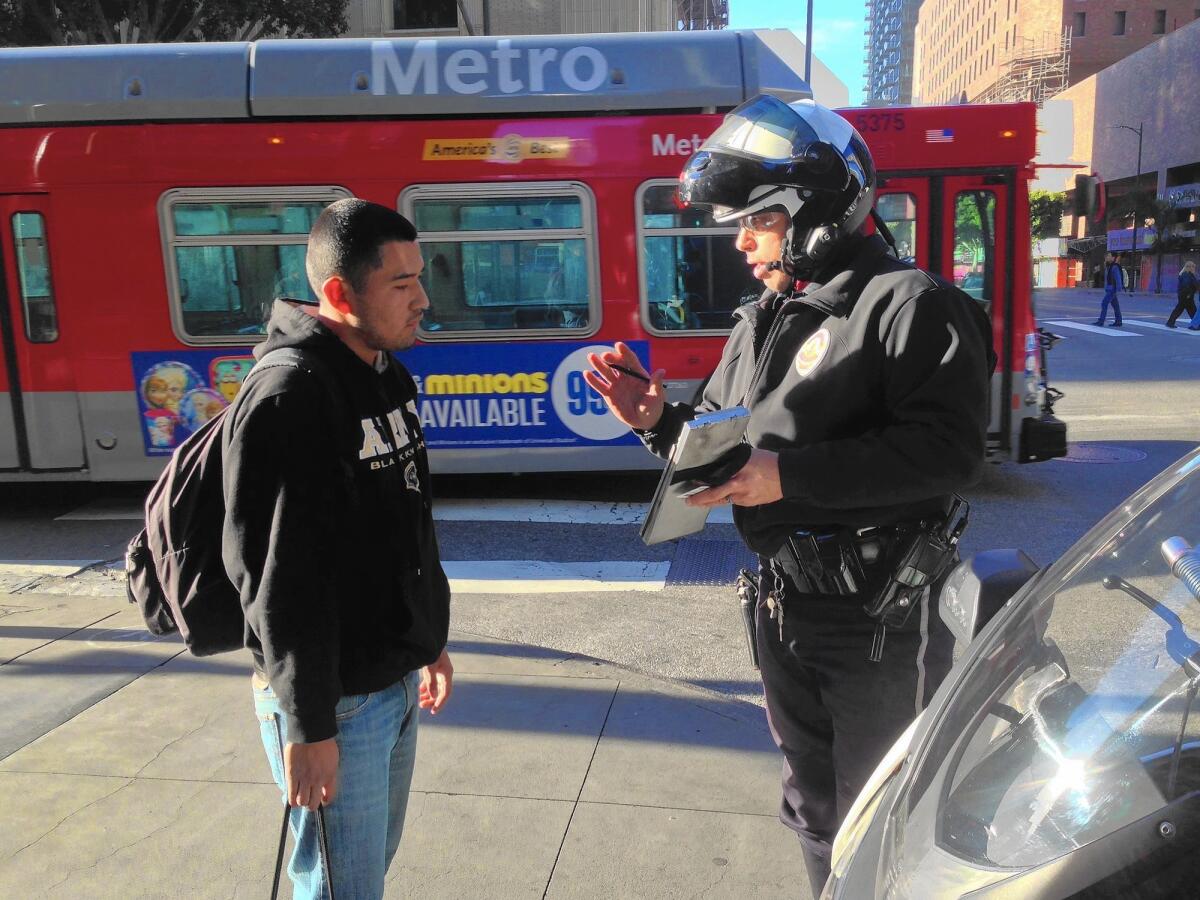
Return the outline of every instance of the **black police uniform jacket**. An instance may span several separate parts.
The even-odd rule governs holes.
[[[279,347],[292,347],[322,364],[320,374],[284,366],[272,367],[249,379],[223,423],[226,516],[222,546],[226,571],[239,590],[247,622],[246,643],[281,702],[289,741],[309,743],[336,736],[335,706],[339,698],[384,690],[413,670],[436,661],[447,641],[450,597],[434,531],[430,479],[413,378],[388,354],[377,368],[364,362],[317,319],[283,301],[276,302],[260,357]],[[318,377],[331,378],[338,406]]]
[[[783,500],[755,507],[733,507],[734,521],[749,547],[763,556],[775,556],[790,532],[891,525],[944,515],[951,494],[973,483],[981,473],[985,451],[990,373],[994,365],[989,320],[974,300],[945,281],[893,258],[878,235],[856,240],[801,292],[785,296],[770,292],[735,311],[736,323],[698,407],[670,403],[656,426],[641,437],[656,455],[667,456],[685,421],[702,412],[744,405],[752,411],[747,436],[752,446],[778,453]]]

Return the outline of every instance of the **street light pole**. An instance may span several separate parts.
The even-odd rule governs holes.
[[[812,32],[813,34],[813,6],[814,0],[808,0],[807,5],[807,18],[806,31],[805,54],[805,81],[811,91]]]
[[[1138,266],[1138,250],[1137,246],[1139,222],[1137,206],[1140,183],[1143,135],[1144,122],[1140,122],[1138,128],[1135,129],[1131,126],[1120,124],[1113,125],[1112,127],[1125,129],[1137,134],[1139,140],[1137,158],[1133,205],[1133,215],[1134,219],[1132,248],[1134,277],[1140,279],[1140,270]]]

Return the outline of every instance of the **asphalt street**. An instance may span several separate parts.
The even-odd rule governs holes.
[[[452,626],[460,633],[524,643],[600,659],[643,674],[685,682],[751,702],[761,702],[757,675],[749,665],[736,598],[727,579],[743,555],[732,525],[718,522],[688,541],[645,547],[638,538],[638,518],[657,481],[653,472],[572,476],[442,477],[435,485],[444,510],[438,527],[442,551],[457,587]],[[1137,487],[1196,446],[1200,433],[1195,381],[1200,372],[1200,333],[1161,328],[1174,297],[1141,297],[1124,302],[1124,329],[1091,329],[1099,304],[1098,291],[1062,290],[1037,293],[1038,322],[1063,338],[1049,356],[1050,382],[1065,394],[1055,410],[1068,424],[1071,453],[1067,459],[1026,465],[990,460],[979,484],[967,492],[973,519],[963,541],[964,552],[1003,547],[1023,548],[1039,565],[1049,563]],[[90,594],[121,599],[120,572],[94,563],[117,562],[132,531],[145,485],[25,485],[0,487],[0,590]],[[714,566],[683,581],[665,576],[674,557],[685,551]],[[58,566],[40,573],[30,568],[33,561]],[[72,566],[92,568],[69,578]]]

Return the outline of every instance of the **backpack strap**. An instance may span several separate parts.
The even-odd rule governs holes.
[[[252,378],[255,372],[276,367],[284,367],[298,369],[311,375],[320,385],[329,408],[330,425],[334,426],[336,421],[335,417],[346,402],[342,383],[332,368],[315,353],[291,347],[286,347],[272,350],[259,359],[246,378]],[[353,484],[353,470],[348,460],[339,457],[342,474],[348,485]]]
[[[337,378],[329,366],[321,360],[317,354],[290,347],[285,347],[270,351],[261,358],[247,375],[247,379],[258,371],[276,367],[285,367],[299,369],[312,375],[321,385],[331,405],[331,410],[337,410],[343,398],[338,390]]]

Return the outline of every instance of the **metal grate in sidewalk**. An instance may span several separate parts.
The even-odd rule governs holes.
[[[757,558],[742,542],[723,540],[714,541],[685,538],[679,541],[671,566],[665,581],[665,585],[732,585],[741,567],[757,572]]]

